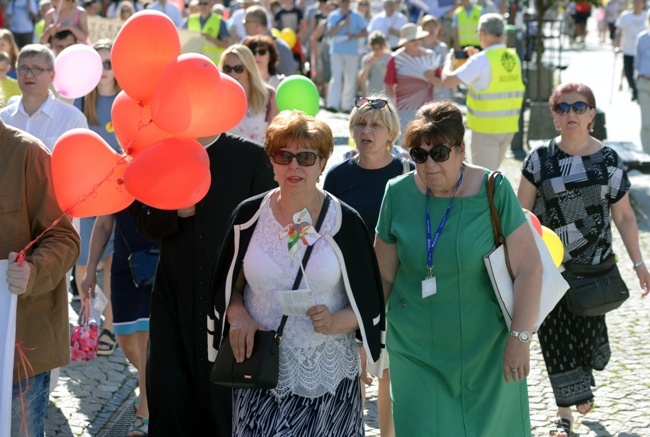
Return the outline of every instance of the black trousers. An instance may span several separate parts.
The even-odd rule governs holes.
[[[625,75],[629,86],[632,91],[632,95],[635,100],[638,94],[636,87],[635,79],[634,74],[634,56],[627,55],[623,55],[623,63]]]

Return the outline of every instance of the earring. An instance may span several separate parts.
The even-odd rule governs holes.
[[[588,125],[588,130],[590,133],[594,131],[594,120],[592,120]]]
[[[276,175],[275,174],[273,178],[274,180],[275,181],[277,182],[278,180]]]

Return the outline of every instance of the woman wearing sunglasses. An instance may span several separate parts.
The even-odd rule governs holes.
[[[223,52],[219,65],[220,70],[234,79],[242,86],[246,94],[248,103],[248,109],[242,121],[228,132],[262,144],[264,138],[264,133],[270,122],[279,112],[275,99],[275,90],[262,79],[253,54],[249,48],[242,44],[233,44]]]
[[[422,435],[422,429],[433,435],[474,436],[531,435],[526,377],[530,369],[530,334],[535,322],[541,289],[541,263],[532,233],[513,190],[505,176],[497,178],[494,198],[508,246],[515,287],[515,299],[512,332],[507,328],[482,258],[494,248],[491,214],[485,188],[490,170],[465,163],[465,152],[463,116],[455,105],[445,102],[426,105],[419,110],[404,135],[404,144],[415,163],[416,171],[393,179],[387,185],[376,230],[375,247],[387,302],[387,341],[395,431],[398,436]]]
[[[291,290],[307,247],[303,239],[313,248],[298,289],[307,289],[296,293],[301,302],[287,319],[280,345],[279,383],[275,389],[233,389],[233,435],[363,436],[363,426],[359,374],[359,359],[355,337],[362,341],[369,357],[379,360],[385,322],[381,282],[369,235],[359,215],[349,207],[317,187],[317,183],[333,150],[332,132],[325,123],[298,111],[282,111],[267,128],[264,147],[270,157],[279,188],[243,202],[234,212],[214,273],[214,298],[216,314],[221,316],[214,337],[219,343],[223,335],[229,335],[235,358],[241,362],[251,354],[255,330],[276,330],[286,312],[281,302],[283,290]],[[317,226],[321,214],[325,214],[321,225]]]
[[[260,74],[264,82],[276,89],[285,76],[277,73],[277,67],[279,60],[279,55],[275,43],[272,38],[266,35],[258,35],[247,37],[243,44],[250,49],[254,56]]]
[[[364,221],[373,239],[386,183],[393,178],[413,170],[413,164],[403,158],[392,155],[391,151],[400,131],[399,121],[395,108],[386,99],[372,98],[357,98],[350,116],[349,126],[350,132],[355,141],[357,153],[352,157],[330,169],[324,181],[324,189],[357,210]],[[381,375],[378,385],[378,408],[380,431],[381,436],[394,436],[390,395],[390,378],[387,369],[376,369],[383,370],[383,375],[379,372],[373,372]],[[361,379],[368,385],[373,381],[362,371]],[[365,365],[365,356],[362,352],[362,365]]]
[[[603,265],[613,257],[611,219],[616,224],[632,262],[645,297],[650,289],[650,275],[644,263],[638,240],[638,227],[629,197],[630,182],[621,159],[616,152],[591,136],[596,112],[593,92],[584,84],[569,83],[557,86],[549,100],[556,128],[561,134],[547,145],[533,150],[523,164],[518,196],[522,206],[534,212],[542,223],[557,233],[565,247],[564,264],[571,271],[571,265]],[[569,312],[564,301],[560,301],[539,329],[539,340],[556,401],[558,422],[552,427],[557,437],[568,437],[573,421],[572,406],[581,414],[587,414],[593,407],[594,370],[603,371],[611,356],[605,316],[583,317]]]

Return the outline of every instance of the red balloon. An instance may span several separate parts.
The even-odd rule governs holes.
[[[116,152],[96,133],[87,129],[72,129],[61,136],[55,144],[52,154],[52,175],[54,188],[57,201],[61,209],[74,217],[89,217],[115,213],[129,206],[135,198],[126,191],[124,184],[124,174],[128,164],[125,158]]]
[[[211,179],[209,165],[209,158],[204,147],[195,140],[171,138],[155,144],[143,150],[135,156],[126,171],[124,177],[126,188],[136,199],[150,206],[165,210],[175,210],[194,205],[204,197],[209,188]]]
[[[151,105],[147,103],[139,103],[122,91],[117,96],[114,101],[111,112],[113,126],[118,140],[127,155],[133,156],[155,143],[159,142],[167,138],[171,138],[173,135],[159,128],[153,121],[151,117]]]
[[[152,100],[160,76],[169,63],[176,60],[181,51],[181,46],[177,30],[170,18],[161,12],[150,10],[145,10],[132,15],[124,24],[116,36],[111,55],[112,68],[118,82],[122,88],[130,97],[139,102],[148,102]]]
[[[536,231],[538,232],[541,237],[542,235],[542,227],[541,223],[537,217],[533,213],[528,210],[524,209],[524,210],[531,222]]]
[[[189,53],[179,56],[176,62],[170,63],[161,76],[152,104],[152,116],[155,123],[162,129],[179,137],[191,138],[212,136],[229,130],[240,122],[247,110],[247,101],[245,92],[237,82],[225,75],[221,75],[212,61],[202,54]]]

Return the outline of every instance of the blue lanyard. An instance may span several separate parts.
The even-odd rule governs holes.
[[[441,233],[449,215],[453,202],[463,179],[463,173],[462,171],[455,191],[450,200],[445,213],[441,221],[433,238],[431,234],[431,222],[428,202],[429,192],[429,188],[426,189],[426,226],[427,248],[427,256],[428,278],[433,277],[433,264],[432,255]]]

